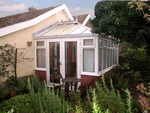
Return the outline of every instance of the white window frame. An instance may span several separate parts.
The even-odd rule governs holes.
[[[118,51],[118,46],[119,47],[117,43],[116,45],[117,47],[115,47],[114,41],[110,40],[111,39],[107,39],[100,37],[98,38],[98,42],[99,44],[99,39],[103,40],[102,43],[102,47],[99,47],[99,45],[98,45],[98,49],[101,48],[102,50],[102,62],[103,60],[104,54],[104,48],[106,48],[106,67],[107,68],[103,69],[104,63],[103,61],[102,63],[102,69],[100,72],[99,69],[99,62],[98,65],[98,74],[101,75],[112,69],[112,67],[116,65],[117,63],[118,65],[118,60],[119,62],[118,57],[119,59],[118,54],[119,54]],[[108,57],[107,51],[108,51],[111,50],[112,51],[110,55],[109,56],[111,55],[111,60],[109,60],[109,67],[107,64],[108,63],[107,60],[107,55]],[[114,55],[113,51],[116,50],[117,50],[117,54],[116,52],[117,57],[116,60],[117,60],[115,65],[113,62],[114,56]],[[108,46],[104,45],[103,41],[104,42],[105,39],[107,41],[107,45]],[[112,61],[112,65],[110,65],[111,63]],[[110,46],[109,44],[110,41]],[[98,59],[99,61],[99,58]]]
[[[85,48],[95,48],[95,38],[91,37],[92,38],[83,38],[82,41],[82,47]],[[93,39],[93,45],[84,45],[84,40],[86,40],[87,39]]]
[[[96,38],[98,37],[85,37],[87,38],[82,38],[81,41],[81,75],[92,75],[96,76],[97,74],[97,67],[96,63],[98,62],[98,52],[97,51],[99,50],[96,49],[98,46],[96,42]],[[83,71],[83,50],[85,49],[93,49],[95,54],[94,57],[95,57],[94,68],[94,72],[87,72]],[[84,45],[84,40],[87,39],[93,39],[93,45],[92,46],[90,45]]]
[[[46,60],[46,41],[44,40],[35,40],[35,70],[47,71],[46,70],[46,66],[45,64],[45,68],[41,68],[37,67],[37,49],[44,49],[45,51],[45,60]],[[44,41],[44,46],[37,46],[37,42],[40,41]],[[45,62],[46,62],[46,61],[45,61]]]

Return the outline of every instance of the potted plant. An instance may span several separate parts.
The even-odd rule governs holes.
[[[12,98],[13,97],[16,95],[16,94],[18,90],[17,88],[19,83],[19,80],[14,77],[15,76],[11,76],[7,78],[9,79],[6,80],[7,87],[9,88],[9,92]]]
[[[11,88],[13,87],[9,88],[9,90],[11,97],[17,96],[16,95],[16,94],[18,90],[16,87]]]

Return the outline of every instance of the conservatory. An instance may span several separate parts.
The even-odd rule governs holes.
[[[118,44],[117,44],[113,41],[112,41],[110,37],[106,37],[100,36],[96,34],[91,33],[91,29],[87,27],[82,25],[76,21],[72,21],[66,22],[67,21],[64,22],[56,23],[45,28],[33,34],[35,42],[35,69],[36,73],[41,73],[44,75],[40,75],[46,78],[47,84],[51,84],[50,76],[56,74],[61,73],[61,74],[63,78],[72,77],[76,77],[81,79],[82,80],[82,84],[86,84],[88,80],[88,77],[97,77],[107,72],[112,69],[112,67],[118,64]],[[82,79],[86,77],[87,79]]]

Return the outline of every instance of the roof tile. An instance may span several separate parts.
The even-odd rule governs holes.
[[[43,14],[61,5],[57,5],[57,6],[50,7],[43,9],[32,11],[27,12],[13,15],[1,18],[0,19],[0,28],[4,27],[18,23],[30,20]]]
[[[89,14],[84,14],[82,15],[77,15],[78,22],[81,24],[84,22],[88,15]],[[90,22],[90,19],[89,19],[86,24],[85,26],[92,28],[92,26]],[[74,20],[76,20],[76,16],[73,16]]]

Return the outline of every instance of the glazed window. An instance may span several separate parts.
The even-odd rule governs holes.
[[[93,39],[84,39],[83,42],[83,46],[93,46]]]
[[[37,46],[44,46],[44,41],[37,41]]]
[[[83,49],[83,71],[86,72],[94,72],[94,69],[95,65],[94,67],[95,63],[95,53],[94,49]]]
[[[36,67],[37,69],[41,69],[44,68],[42,69],[46,68],[46,48],[45,41],[41,40],[43,41],[39,40],[41,41],[35,41],[36,45]]]
[[[36,49],[36,51],[37,55],[36,53],[37,59],[37,67],[40,68],[46,68],[46,61],[45,57],[46,59],[45,54],[45,49]]]

